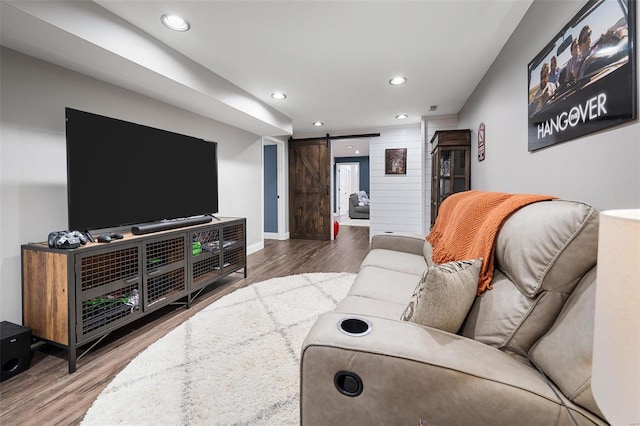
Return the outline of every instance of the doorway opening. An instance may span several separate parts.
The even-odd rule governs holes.
[[[286,142],[272,137],[263,137],[263,187],[263,239],[270,239],[285,240],[289,238],[289,234],[286,231],[286,219],[288,212],[286,207],[287,203],[287,193],[286,184],[287,164],[285,155],[286,151]],[[265,160],[273,164],[269,165],[265,164]],[[275,146],[275,153],[272,151]]]
[[[332,136],[328,133],[324,136],[295,139],[289,137],[289,229],[291,238],[318,239],[332,240],[335,235],[336,200],[338,195],[336,189],[336,163],[349,162],[360,162],[359,179],[359,185],[369,186],[369,141],[371,137],[379,137],[378,133]],[[356,148],[356,142],[362,142],[366,150],[366,155]],[[367,156],[362,160],[358,157]]]

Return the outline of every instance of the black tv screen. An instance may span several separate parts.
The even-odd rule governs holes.
[[[101,229],[218,213],[217,143],[66,107],[67,190],[68,200],[68,225],[70,230],[88,230]]]

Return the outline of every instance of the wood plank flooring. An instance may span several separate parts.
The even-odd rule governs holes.
[[[265,240],[265,249],[248,256],[248,277],[244,279],[242,273],[234,274],[221,280],[200,295],[188,310],[181,306],[170,306],[159,310],[111,334],[78,361],[76,373],[68,374],[66,351],[46,344],[36,350],[29,370],[0,383],[0,424],[4,426],[25,425],[77,425],[99,394],[122,369],[138,354],[151,344],[213,302],[236,289],[274,277],[311,272],[357,272],[359,265],[369,250],[369,227],[342,226],[336,239],[332,241],[294,240],[281,241]],[[78,349],[80,353],[90,345]],[[135,412],[135,401],[131,406]]]

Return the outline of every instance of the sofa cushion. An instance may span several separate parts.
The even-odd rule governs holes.
[[[406,303],[398,303],[382,300],[373,299],[361,296],[348,296],[339,302],[334,310],[334,312],[344,313],[350,316],[356,315],[354,316],[362,315],[379,317],[397,320],[402,314],[406,307]]]
[[[532,203],[556,198],[549,195],[491,192],[472,190],[455,193],[445,199],[438,210],[438,217],[430,232],[426,237],[433,247],[433,253],[432,258],[435,263],[444,263],[449,261],[482,257],[484,259],[479,278],[477,295],[480,295],[491,288],[491,280],[493,275],[496,239],[504,222],[516,211]]]
[[[588,409],[599,416],[603,417],[594,399],[591,389],[591,379],[595,306],[596,276],[596,268],[593,268],[581,281],[572,294],[553,326],[535,345],[530,352],[531,357],[555,383],[569,400]]]
[[[360,190],[357,194],[358,204],[362,206],[362,205],[367,206],[370,204],[370,200],[367,194],[364,190]]]
[[[519,209],[504,223],[496,239],[495,258],[495,274],[492,282],[493,290],[486,292],[475,301],[464,326],[463,335],[496,347],[512,346],[526,352],[549,329],[581,277],[597,263],[598,211],[585,203],[562,200],[537,202]]]
[[[382,233],[376,234],[371,238],[371,250],[380,249],[384,249],[421,255],[427,257],[424,250],[428,250],[429,255],[427,259],[431,259],[431,254],[430,244],[428,249],[425,248],[426,241],[425,240],[424,235],[420,234],[396,232],[386,232]]]
[[[434,264],[432,259],[433,249],[430,243],[425,240],[423,247],[423,256],[428,266],[432,266]]]
[[[383,249],[374,249],[369,252],[361,264],[361,268],[367,266],[374,266],[395,271],[407,273],[415,275],[419,277],[428,265],[426,264],[425,257],[409,253],[399,251]]]
[[[475,298],[479,273],[482,263],[482,259],[449,262],[429,267],[424,271],[402,316],[401,320],[414,322],[422,325],[454,333],[459,330]]]
[[[467,337],[498,348],[510,345],[526,352],[552,324],[568,296],[561,293],[544,292],[536,298],[531,298],[526,295],[503,273],[499,269],[495,269],[492,284],[494,288],[476,299],[465,322],[462,334]]]
[[[352,296],[358,296],[401,304],[405,306],[407,305],[420,276],[373,266],[364,266],[358,273],[348,294]]]
[[[534,297],[543,290],[570,294],[580,278],[596,264],[598,233],[598,213],[592,206],[580,202],[561,200],[537,202],[522,208],[513,214],[503,225],[496,239],[495,256],[495,265],[516,285],[529,297]]]

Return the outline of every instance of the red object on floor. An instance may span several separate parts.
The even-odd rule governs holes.
[[[339,223],[336,221],[334,221],[334,238],[338,235],[339,229]]]

